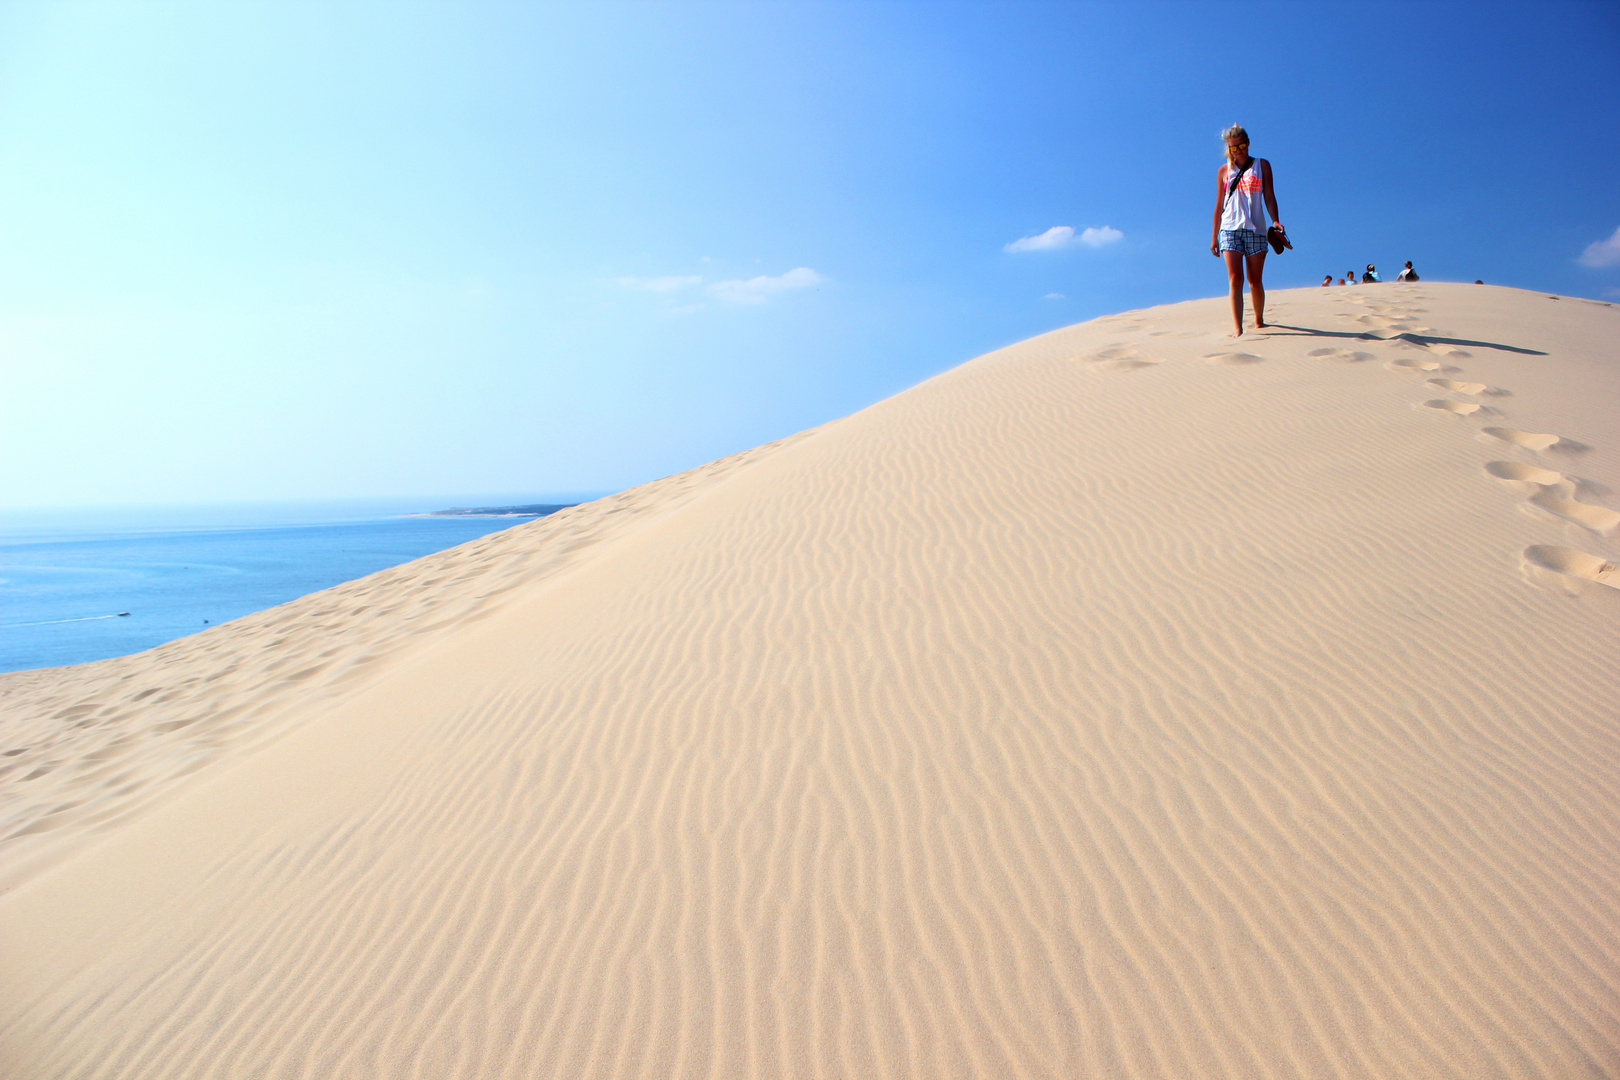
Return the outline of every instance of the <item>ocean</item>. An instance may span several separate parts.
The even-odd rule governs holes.
[[[138,652],[207,628],[527,521],[534,517],[410,516],[453,507],[583,501],[577,496],[383,500],[121,508],[0,513],[0,671],[75,664]]]

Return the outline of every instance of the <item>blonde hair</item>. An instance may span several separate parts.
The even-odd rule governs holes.
[[[1221,135],[1223,142],[1229,142],[1236,139],[1240,144],[1247,144],[1249,141],[1249,136],[1245,129],[1240,125],[1234,124],[1223,131]]]

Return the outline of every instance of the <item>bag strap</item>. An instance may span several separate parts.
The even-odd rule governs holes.
[[[1225,199],[1223,199],[1223,210],[1226,201],[1229,201],[1230,197],[1235,191],[1237,186],[1241,181],[1244,175],[1257,160],[1251,155],[1249,159],[1231,180],[1227,190]]]

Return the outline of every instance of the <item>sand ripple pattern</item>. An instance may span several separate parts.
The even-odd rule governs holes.
[[[172,794],[175,781],[285,733],[308,716],[312,701],[332,699],[365,683],[390,660],[424,636],[487,618],[517,591],[569,569],[591,546],[616,537],[791,440],[782,440],[528,523],[188,636],[140,654],[67,668],[0,674],[0,739],[0,883],[12,884],[53,860],[65,846]],[[290,706],[305,715],[285,721]]]
[[[1522,584],[1519,562],[1600,584],[1609,564],[1550,547],[1526,554],[1525,529],[1567,529],[1510,512],[1508,483],[1565,491],[1546,472],[1485,463],[1519,450],[1460,436],[1458,421],[1412,413],[1409,384],[1368,363],[1321,363],[1286,335],[1243,341],[1265,364],[1205,364],[1209,339],[1155,337],[1155,370],[1106,378],[1073,361],[1133,333],[1224,325],[1223,297],[1058,331],[981,358],[760,458],[477,623],[446,627],[319,718],[120,833],[123,857],[173,859],[136,913],[124,897],[83,917],[104,939],[32,945],[50,910],[114,871],[108,843],[0,903],[10,962],[0,973],[0,1054],[35,1078],[703,1077],[1562,1078],[1620,1076],[1620,750],[1613,624],[1590,605]],[[1397,293],[1485,337],[1506,290],[1427,284]],[[1273,291],[1278,323],[1331,327],[1331,290]],[[1524,373],[1479,372],[1525,395],[1562,369],[1549,360]],[[1618,460],[1600,445],[1581,464],[1596,480],[1620,485]]]

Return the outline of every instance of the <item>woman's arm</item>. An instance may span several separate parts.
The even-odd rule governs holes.
[[[1224,164],[1218,169],[1217,178],[1217,195],[1214,212],[1214,223],[1212,229],[1211,251],[1213,255],[1219,256],[1218,239],[1219,228],[1226,195],[1226,181],[1228,166]]]
[[[1268,161],[1263,159],[1260,163],[1262,168],[1262,191],[1265,204],[1274,224],[1281,226],[1276,199],[1274,194],[1272,172]]]

